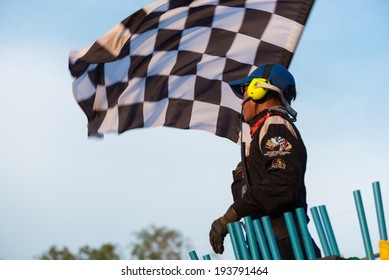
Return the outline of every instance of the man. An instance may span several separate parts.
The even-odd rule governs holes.
[[[291,211],[293,213],[296,208],[304,208],[307,212],[306,193],[304,179],[306,167],[307,155],[305,146],[299,132],[293,123],[296,119],[297,114],[289,104],[296,98],[295,82],[291,73],[282,65],[274,64],[267,64],[259,67],[246,78],[229,83],[234,93],[243,98],[242,107],[242,120],[250,125],[251,141],[245,166],[249,169],[245,180],[247,184],[247,189],[239,190],[237,196],[235,189],[234,202],[223,216],[213,222],[210,233],[210,242],[215,252],[221,254],[224,250],[223,242],[227,232],[227,224],[238,220],[242,217],[249,215],[254,215],[259,217],[266,216],[270,217],[273,229],[282,259],[294,259],[293,251],[283,216],[283,213]],[[244,185],[239,183],[239,174],[242,174],[239,164],[234,173],[234,179],[233,188]],[[317,257],[320,257],[320,251],[313,241]]]

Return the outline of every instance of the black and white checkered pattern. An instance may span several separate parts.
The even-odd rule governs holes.
[[[314,1],[306,0],[160,0],[143,8],[127,18],[88,48],[70,53],[69,68],[74,79],[73,90],[75,98],[88,117],[88,135],[102,135],[108,132],[122,132],[135,128],[165,126],[186,129],[197,129],[204,130],[239,143],[241,101],[231,90],[227,82],[245,77],[258,66],[265,63],[279,63],[288,67]]]

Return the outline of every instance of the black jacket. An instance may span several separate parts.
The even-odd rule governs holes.
[[[291,211],[302,206],[307,212],[306,195],[306,190],[304,180],[306,167],[307,155],[306,149],[300,134],[294,124],[288,120],[287,114],[283,107],[273,107],[268,110],[262,112],[256,116],[250,124],[252,130],[252,140],[250,145],[249,156],[247,157],[250,185],[242,196],[235,195],[232,207],[241,217],[246,216],[255,212],[260,216],[269,216],[274,219],[282,216],[284,212]]]

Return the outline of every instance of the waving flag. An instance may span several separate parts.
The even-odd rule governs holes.
[[[163,126],[185,129],[196,129],[203,130],[239,143],[241,101],[231,90],[226,82],[245,77],[258,66],[265,63],[279,63],[288,67],[313,4],[312,0],[160,0],[141,9],[124,20],[86,49],[70,52],[69,67],[73,79],[73,93],[76,100],[88,118],[88,135],[102,135],[108,132],[121,133],[130,129]]]

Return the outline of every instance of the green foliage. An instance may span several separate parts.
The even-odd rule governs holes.
[[[177,260],[181,259],[184,252],[188,247],[187,243],[179,232],[174,230],[170,230],[164,227],[156,227],[154,225],[146,229],[143,229],[138,232],[134,233],[137,240],[136,242],[132,243],[131,255],[133,259],[144,260]]]
[[[39,255],[38,259],[43,260],[75,260],[76,258],[74,254],[70,252],[66,246],[63,249],[59,250],[56,246],[52,246],[48,251],[49,252],[43,253],[40,257]]]
[[[111,244],[104,244],[98,249],[91,248],[88,246],[84,246],[80,248],[77,254],[70,252],[66,246],[59,250],[56,246],[52,246],[47,252],[38,257],[38,259],[43,260],[118,260],[119,256],[116,252],[116,247]]]
[[[187,242],[178,231],[168,229],[165,227],[160,227],[152,226],[134,233],[135,241],[131,245],[131,250],[130,254],[132,259],[145,260],[177,260],[182,259],[182,256],[187,254],[189,246]],[[120,258],[116,246],[109,243],[103,245],[99,248],[92,248],[87,245],[79,248],[78,252],[74,253],[69,250],[66,246],[60,249],[55,246],[50,247],[48,251],[35,258],[42,260],[119,260]]]
[[[81,247],[77,256],[78,259],[83,260],[120,260],[119,256],[116,252],[116,248],[114,245],[110,244],[103,244],[100,249],[95,249],[91,248],[88,246]]]

